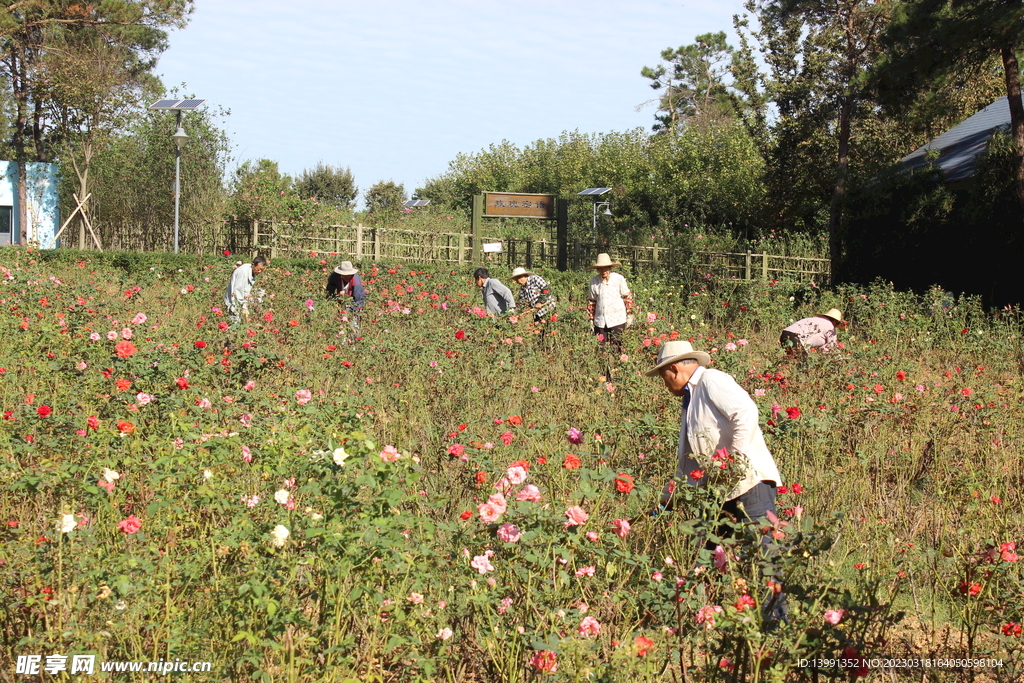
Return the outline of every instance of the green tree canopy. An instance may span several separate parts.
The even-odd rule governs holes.
[[[294,185],[296,193],[302,198],[313,198],[342,209],[351,209],[354,205],[358,192],[353,175],[350,168],[330,165],[321,161],[312,169],[305,169],[296,180]]]
[[[384,223],[394,219],[402,209],[402,204],[407,198],[404,186],[389,180],[376,182],[365,194],[366,210],[372,221],[377,224]]]
[[[661,52],[662,63],[655,67],[643,67],[640,75],[650,80],[650,87],[658,92],[656,121],[653,131],[674,133],[684,123],[708,124],[731,116],[732,104],[725,80],[732,70],[734,51],[728,44],[724,31],[697,35],[694,43],[676,48],[667,48]]]

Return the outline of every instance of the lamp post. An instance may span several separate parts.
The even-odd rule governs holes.
[[[181,111],[177,111],[178,124],[177,129],[172,138],[176,144],[175,163],[174,209],[174,254],[179,253],[179,226],[180,204],[180,170],[181,148],[189,138],[181,125]]]
[[[597,245],[597,229],[596,231],[598,210],[599,207],[604,207],[603,215],[612,216],[610,209],[610,202],[600,200],[601,196],[609,192],[612,188],[605,187],[589,188],[578,193],[578,196],[583,196],[593,199],[592,237],[594,244]]]
[[[149,106],[150,110],[175,111],[177,126],[172,138],[176,146],[175,161],[174,206],[174,254],[179,253],[179,224],[180,202],[180,166],[181,148],[189,138],[182,127],[182,113],[188,111],[193,111],[205,104],[206,99],[163,99]]]

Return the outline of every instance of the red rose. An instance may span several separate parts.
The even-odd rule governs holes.
[[[137,352],[137,349],[131,341],[124,340],[119,342],[115,346],[115,351],[117,356],[124,359],[129,358]]]
[[[455,332],[455,338],[458,340],[463,340],[466,336],[465,332],[461,329],[460,329]]]
[[[579,468],[581,465],[581,460],[577,455],[573,454],[567,454],[563,462],[563,467],[566,469],[571,470]]]
[[[97,415],[90,415],[87,419],[87,427],[93,430],[98,430],[99,426],[99,421]]]
[[[225,257],[227,257],[231,255],[231,251],[226,249],[222,252]]]
[[[52,413],[52,409],[47,405],[41,405],[37,410],[38,416],[43,418],[48,417]]]
[[[467,510],[460,514],[460,519],[464,521],[469,519],[472,515],[471,511]]]
[[[798,419],[801,415],[801,410],[797,407],[791,407],[786,409],[786,413],[790,419]]]
[[[133,534],[140,530],[142,525],[141,520],[133,515],[132,515],[118,523],[118,528],[127,534]]]
[[[176,378],[176,383],[179,389],[183,390],[188,389],[190,385],[187,379],[183,377]]]
[[[195,348],[199,349],[203,349],[207,346],[206,342],[201,340],[197,340],[194,344]]]
[[[120,432],[126,434],[132,434],[135,430],[135,426],[132,422],[122,419],[117,422],[117,427]]]
[[[124,391],[130,388],[131,384],[130,380],[124,378],[120,378],[115,381],[115,386],[118,391]]]
[[[632,476],[625,473],[617,473],[615,480],[615,485],[618,492],[623,493],[628,493],[632,491],[635,484]]]
[[[515,416],[510,416],[507,420],[510,424],[516,427],[521,426],[522,422],[522,418],[518,415],[513,415]]]
[[[697,480],[701,479],[704,475],[704,471],[699,469],[695,469],[688,474],[692,479]]]

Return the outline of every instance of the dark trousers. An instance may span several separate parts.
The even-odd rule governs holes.
[[[781,333],[780,340],[780,344],[789,358],[800,360],[806,360],[807,353],[799,337],[796,333],[785,330]]]
[[[723,506],[723,512],[727,513],[743,523],[752,523],[766,516],[769,511],[777,515],[775,502],[778,488],[774,482],[761,481],[749,491],[734,499],[727,501]],[[788,621],[788,611],[785,593],[768,594],[764,601],[766,621]],[[765,534],[761,539],[762,546],[768,547],[773,539]],[[719,536],[728,535],[729,527],[720,530]],[[781,576],[770,576],[775,582],[781,582]],[[769,560],[775,559],[769,556]]]
[[[622,355],[622,346],[621,335],[625,328],[625,324],[621,324],[613,327],[594,327],[594,334],[601,336],[600,344],[605,345],[611,345],[616,354]]]

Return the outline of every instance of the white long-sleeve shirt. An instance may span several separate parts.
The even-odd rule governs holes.
[[[689,380],[690,401],[688,407],[682,413],[677,465],[675,480],[685,480],[690,486],[699,486],[703,482],[689,477],[690,472],[701,468],[701,464],[691,456],[695,453],[701,454],[707,461],[719,448],[726,448],[730,454],[741,453],[747,458],[747,468],[743,477],[727,495],[725,500],[732,500],[749,491],[761,481],[766,480],[782,485],[782,479],[775,462],[767,447],[758,421],[758,409],[752,398],[729,374],[713,369],[698,367]],[[662,499],[669,497],[667,490]]]
[[[244,263],[236,268],[233,272],[224,298],[224,304],[230,310],[239,310],[247,304],[255,279],[252,269],[252,263]]]

